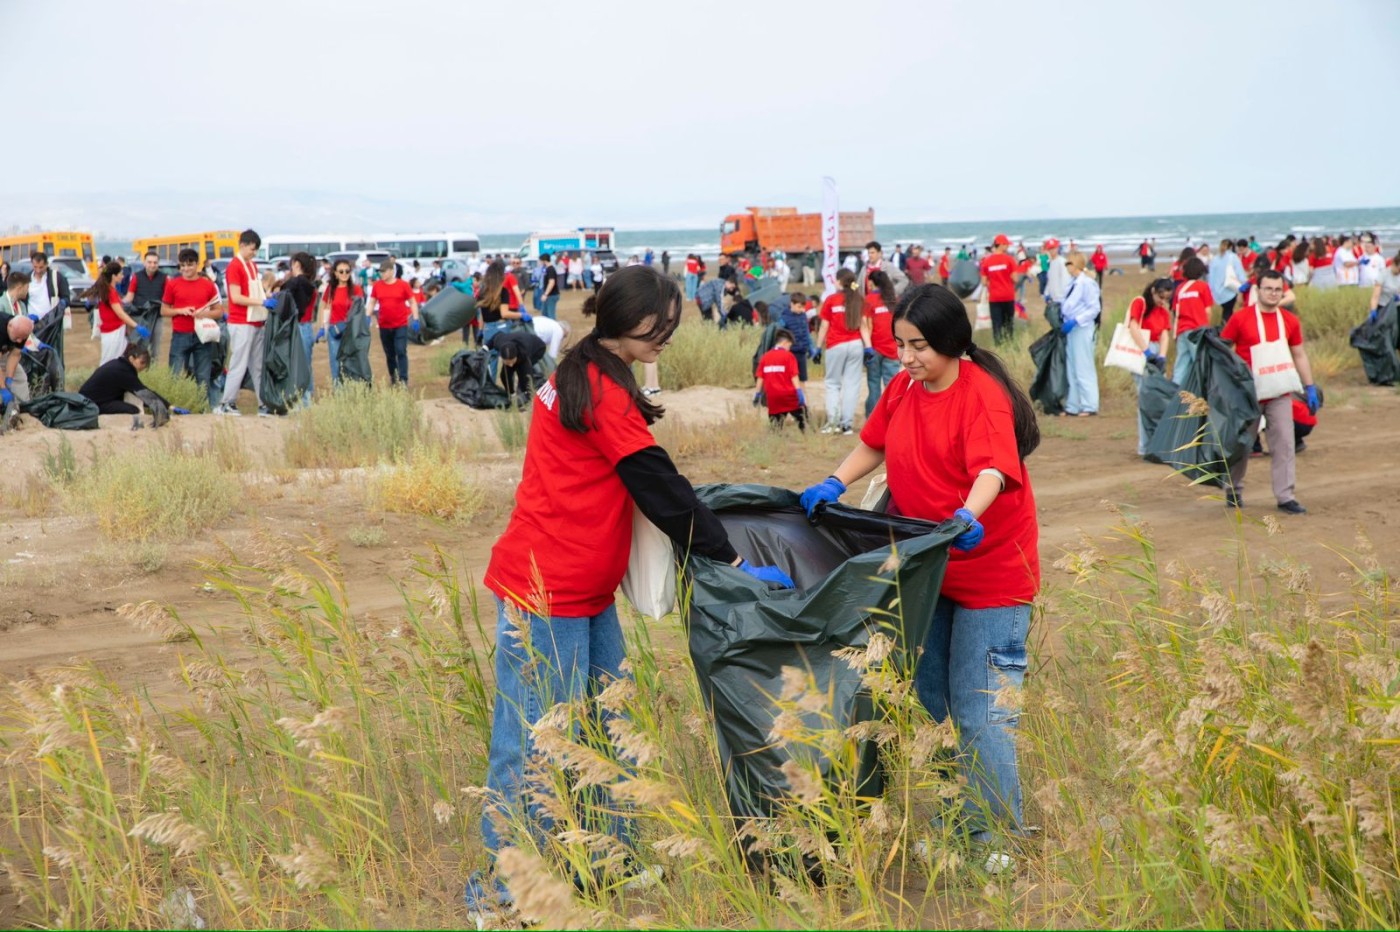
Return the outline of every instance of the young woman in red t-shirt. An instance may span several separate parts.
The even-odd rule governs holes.
[[[355,300],[363,300],[364,295],[361,287],[353,281],[353,267],[349,261],[342,259],[335,263],[330,280],[322,293],[320,305],[319,329],[315,341],[326,339],[329,351],[329,366],[333,386],[339,385],[341,380],[339,358],[339,350],[351,306]]]
[[[877,270],[869,274],[870,291],[864,298],[863,329],[870,345],[863,351],[867,379],[866,418],[872,413],[884,389],[899,371],[898,351],[893,338],[892,321],[898,299],[892,281],[884,271]]]
[[[497,597],[496,694],[486,782],[494,801],[483,814],[482,840],[489,853],[510,842],[506,827],[513,821],[548,828],[547,819],[527,802],[530,791],[525,771],[532,749],[531,726],[556,703],[589,701],[612,679],[624,679],[625,648],[613,597],[626,571],[632,539],[634,505],[689,555],[728,563],[762,582],[791,589],[793,580],[775,566],[756,567],[741,559],[716,516],[702,505],[648,429],[665,411],[644,395],[633,374],[634,363],[655,363],[679,324],[682,303],[679,284],[650,266],[628,266],[607,277],[597,294],[585,299],[584,316],[597,315],[594,329],[564,357],[553,377],[535,393],[522,473],[508,527],[493,548],[483,582]],[[483,919],[510,900],[501,882],[476,873],[467,883],[468,908]],[[630,842],[631,821],[617,816],[610,829],[622,844]]]
[[[122,266],[114,261],[106,264],[101,270],[95,284],[84,294],[88,301],[95,302],[98,314],[101,344],[99,366],[123,356],[128,342],[126,328],[134,329],[137,339],[150,340],[150,331],[144,326],[139,324],[126,312],[115,284],[122,274]]]
[[[865,352],[869,347],[870,336],[863,319],[864,298],[856,281],[856,274],[843,267],[836,275],[838,290],[824,300],[820,311],[821,325],[816,342],[817,350],[824,357],[827,422],[821,432],[852,434],[855,410],[859,394],[860,376]]]
[[[1038,526],[1031,484],[1024,460],[1039,444],[1039,431],[1029,397],[1009,376],[998,356],[973,344],[972,329],[962,301],[941,285],[926,285],[907,291],[896,310],[893,330],[904,370],[892,381],[861,433],[860,443],[829,478],[806,489],[800,500],[811,515],[819,503],[835,501],[849,486],[884,464],[893,512],[922,519],[960,521],[968,528],[953,541],[941,593],[936,606],[905,606],[906,610],[931,611],[933,620],[914,674],[918,697],[937,721],[952,717],[960,737],[964,759],[979,762],[968,776],[973,792],[963,803],[964,826],[981,842],[996,828],[985,819],[988,813],[1011,834],[1020,829],[1022,810],[1015,742],[1016,712],[998,707],[993,693],[1004,686],[1021,687],[1026,667],[1025,644],[1032,603],[1039,588]]]
[[[1133,299],[1128,310],[1128,328],[1131,337],[1138,346],[1145,351],[1147,362],[1165,369],[1165,359],[1170,339],[1171,301],[1174,285],[1170,279],[1163,278],[1152,281],[1141,294]],[[1137,454],[1141,456],[1146,455],[1147,433],[1139,416]],[[1141,375],[1133,375],[1140,399],[1143,379]]]

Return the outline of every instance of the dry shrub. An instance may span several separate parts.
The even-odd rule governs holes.
[[[659,374],[662,386],[669,391],[700,385],[740,388],[753,385],[753,357],[761,332],[760,328],[733,326],[721,331],[714,326],[696,321],[688,321],[680,326],[672,337],[671,344],[659,359]]]
[[[242,482],[225,472],[218,460],[208,453],[189,454],[172,446],[157,446],[108,456],[68,487],[69,503],[93,515],[103,536],[119,541],[183,540],[222,521],[231,513],[242,495]]]
[[[485,496],[482,489],[466,480],[460,467],[445,446],[423,444],[414,448],[407,462],[394,466],[375,478],[371,486],[372,505],[386,512],[418,515],[445,520],[467,521],[481,509]]]
[[[287,465],[294,468],[350,468],[402,462],[426,437],[426,428],[414,397],[404,390],[376,388],[358,383],[346,383],[314,404],[295,413],[285,439],[285,454]]]

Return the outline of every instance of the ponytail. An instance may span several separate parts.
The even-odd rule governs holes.
[[[844,301],[844,320],[846,329],[853,332],[859,330],[862,322],[864,307],[864,299],[859,290],[856,283],[856,275],[848,269],[843,268],[838,271],[836,278]]]

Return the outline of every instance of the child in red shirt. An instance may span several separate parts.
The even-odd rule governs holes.
[[[764,403],[765,398],[771,426],[776,429],[781,427],[789,414],[793,416],[800,430],[805,432],[806,414],[806,399],[799,378],[796,358],[792,352],[794,337],[787,329],[778,329],[774,336],[774,346],[760,358],[756,375],[754,406]]]

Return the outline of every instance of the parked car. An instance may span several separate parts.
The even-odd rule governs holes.
[[[472,277],[472,266],[470,262],[462,259],[448,258],[441,261],[441,265],[446,282],[469,281]]]
[[[83,265],[81,260],[76,258],[61,257],[50,260],[50,264],[60,272],[68,282],[70,293],[70,303],[81,306],[81,295],[96,283]],[[27,275],[32,275],[33,269],[31,260],[22,260],[12,265],[12,271],[22,272]]]

